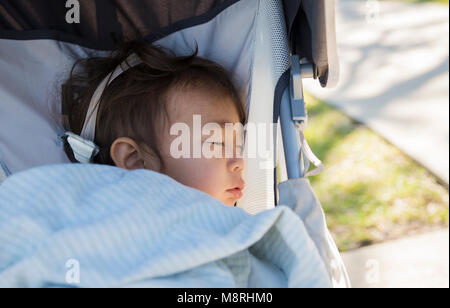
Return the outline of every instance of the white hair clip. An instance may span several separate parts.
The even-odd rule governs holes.
[[[99,152],[99,147],[94,144],[96,123],[99,105],[100,100],[106,87],[116,78],[125,71],[143,62],[137,55],[133,53],[110,74],[104,78],[94,93],[91,99],[82,130],[80,135],[77,135],[71,132],[66,132],[65,135],[67,142],[70,146],[76,160],[81,163],[91,163],[93,159]]]

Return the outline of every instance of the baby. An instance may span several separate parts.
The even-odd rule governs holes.
[[[131,55],[136,55],[140,63],[122,72],[105,87],[99,99],[95,125],[94,141],[100,150],[93,160],[94,163],[111,165],[128,170],[146,169],[162,173],[185,185],[202,191],[221,201],[228,206],[233,206],[242,196],[242,191],[245,185],[242,176],[244,165],[242,157],[236,154],[242,139],[242,131],[230,130],[232,124],[246,124],[246,115],[243,104],[228,72],[218,64],[197,56],[198,48],[192,56],[177,57],[169,50],[138,41],[134,41],[124,45],[108,58],[91,58],[77,61],[74,66],[68,79],[63,88],[63,105],[66,106],[68,118],[66,129],[80,135],[89,118],[91,101],[103,80]],[[192,133],[187,135],[189,139],[188,154],[198,141],[203,149],[211,147],[219,154],[212,157],[208,155],[186,155],[179,157],[173,153],[180,149],[177,142],[180,137],[174,129],[177,125]],[[196,134],[199,119],[204,123],[214,123],[221,130],[221,134]],[[224,155],[231,145],[234,155]]]

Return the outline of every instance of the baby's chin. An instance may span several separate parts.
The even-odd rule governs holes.
[[[228,206],[233,207],[235,206],[236,201],[234,201],[229,198],[223,198],[215,196],[212,196],[216,199],[220,201],[224,204]]]
[[[227,199],[229,200],[222,201],[224,200],[221,200],[224,204],[230,207],[235,207],[237,202],[238,201]]]
[[[234,198],[231,198],[227,196],[220,196],[209,193],[207,193],[211,196],[220,201],[224,204],[230,207],[235,207],[237,202],[238,201]]]

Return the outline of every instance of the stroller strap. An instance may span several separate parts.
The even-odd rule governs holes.
[[[94,157],[99,153],[100,149],[94,142],[95,138],[95,132],[97,113],[98,115],[99,103],[104,91],[109,84],[122,73],[131,68],[143,62],[136,54],[131,54],[126,60],[116,67],[116,69],[103,79],[103,80],[97,88],[91,99],[82,130],[80,135],[77,135],[72,132],[66,132],[63,138],[65,150],[69,158],[72,162],[87,163],[91,163]]]
[[[99,105],[100,100],[106,87],[116,78],[121,74],[132,67],[142,63],[142,61],[136,54],[132,54],[114,70],[111,74],[104,78],[104,79],[97,88],[92,97],[81,134],[80,134],[82,138],[89,140],[93,142],[95,138],[95,131],[96,121]]]
[[[302,129],[299,129],[300,140],[301,146],[302,152],[301,150],[302,156],[303,154],[306,159],[305,160],[305,177],[315,176],[321,174],[324,169],[324,165],[320,159],[319,160],[315,154],[314,154],[309,145]],[[316,169],[309,171],[308,171],[310,166],[310,162],[314,164],[316,168]]]

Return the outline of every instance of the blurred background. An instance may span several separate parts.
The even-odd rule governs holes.
[[[337,89],[323,89],[314,82],[306,82],[307,102],[310,120],[306,135],[315,154],[324,161],[326,169],[321,175],[310,180],[325,210],[329,228],[341,251],[354,287],[449,287],[449,28],[449,0],[404,0],[390,1],[368,0],[336,0],[337,12],[337,37],[341,67],[341,79]]]

